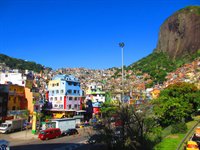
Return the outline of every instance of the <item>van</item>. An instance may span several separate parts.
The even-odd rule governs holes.
[[[40,131],[39,136],[38,134],[38,138],[42,140],[46,140],[56,138],[61,136],[61,130],[58,128],[51,128],[44,130]]]

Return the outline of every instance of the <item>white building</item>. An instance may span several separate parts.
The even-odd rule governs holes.
[[[26,82],[26,76],[21,73],[19,73],[16,71],[14,72],[8,72],[2,73],[1,71],[0,76],[0,84],[5,84],[9,83],[16,84],[21,86],[25,86]]]
[[[105,102],[105,93],[106,92],[102,91],[102,86],[99,86],[94,83],[93,83],[89,85],[87,90],[86,91],[86,99],[88,99],[92,100],[92,102],[93,104],[98,102],[103,103]]]

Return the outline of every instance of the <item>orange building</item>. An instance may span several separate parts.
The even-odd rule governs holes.
[[[25,97],[25,91],[23,86],[15,85],[9,85],[9,92],[8,107],[8,111],[13,110],[23,110],[27,109],[27,105],[28,105],[27,101]]]
[[[39,92],[34,91],[30,91],[32,90],[26,87],[25,88],[25,96],[28,102],[27,108],[29,111],[30,115],[32,115],[34,111],[34,107],[36,106],[36,101],[38,101],[40,97],[40,96]]]

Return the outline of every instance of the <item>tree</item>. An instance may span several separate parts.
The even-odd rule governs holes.
[[[108,123],[106,125],[102,130],[98,131],[102,138],[103,136],[102,141],[106,144],[108,149],[112,149],[116,150],[120,149],[127,150],[132,150],[143,149],[148,150],[152,149],[153,145],[160,140],[161,134],[159,126],[152,115],[151,110],[148,106],[138,107],[138,109],[137,109],[132,106],[127,106],[123,104],[117,111],[118,118],[120,119],[122,123],[120,127],[121,131],[120,130],[120,135],[116,135],[115,130],[117,129],[111,125],[109,121],[103,121]]]
[[[154,105],[153,109],[155,114],[159,120],[162,126],[167,126],[178,122],[182,122],[182,120],[186,120],[186,122],[188,118],[191,118],[191,115],[196,112],[200,105],[200,92],[194,84],[181,82],[169,86],[161,92],[159,98],[153,100],[153,105]]]

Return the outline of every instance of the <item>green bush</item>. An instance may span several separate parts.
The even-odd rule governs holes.
[[[172,129],[171,132],[172,134],[181,133],[186,133],[187,132],[187,128],[186,123],[182,122],[175,124],[172,125]]]

